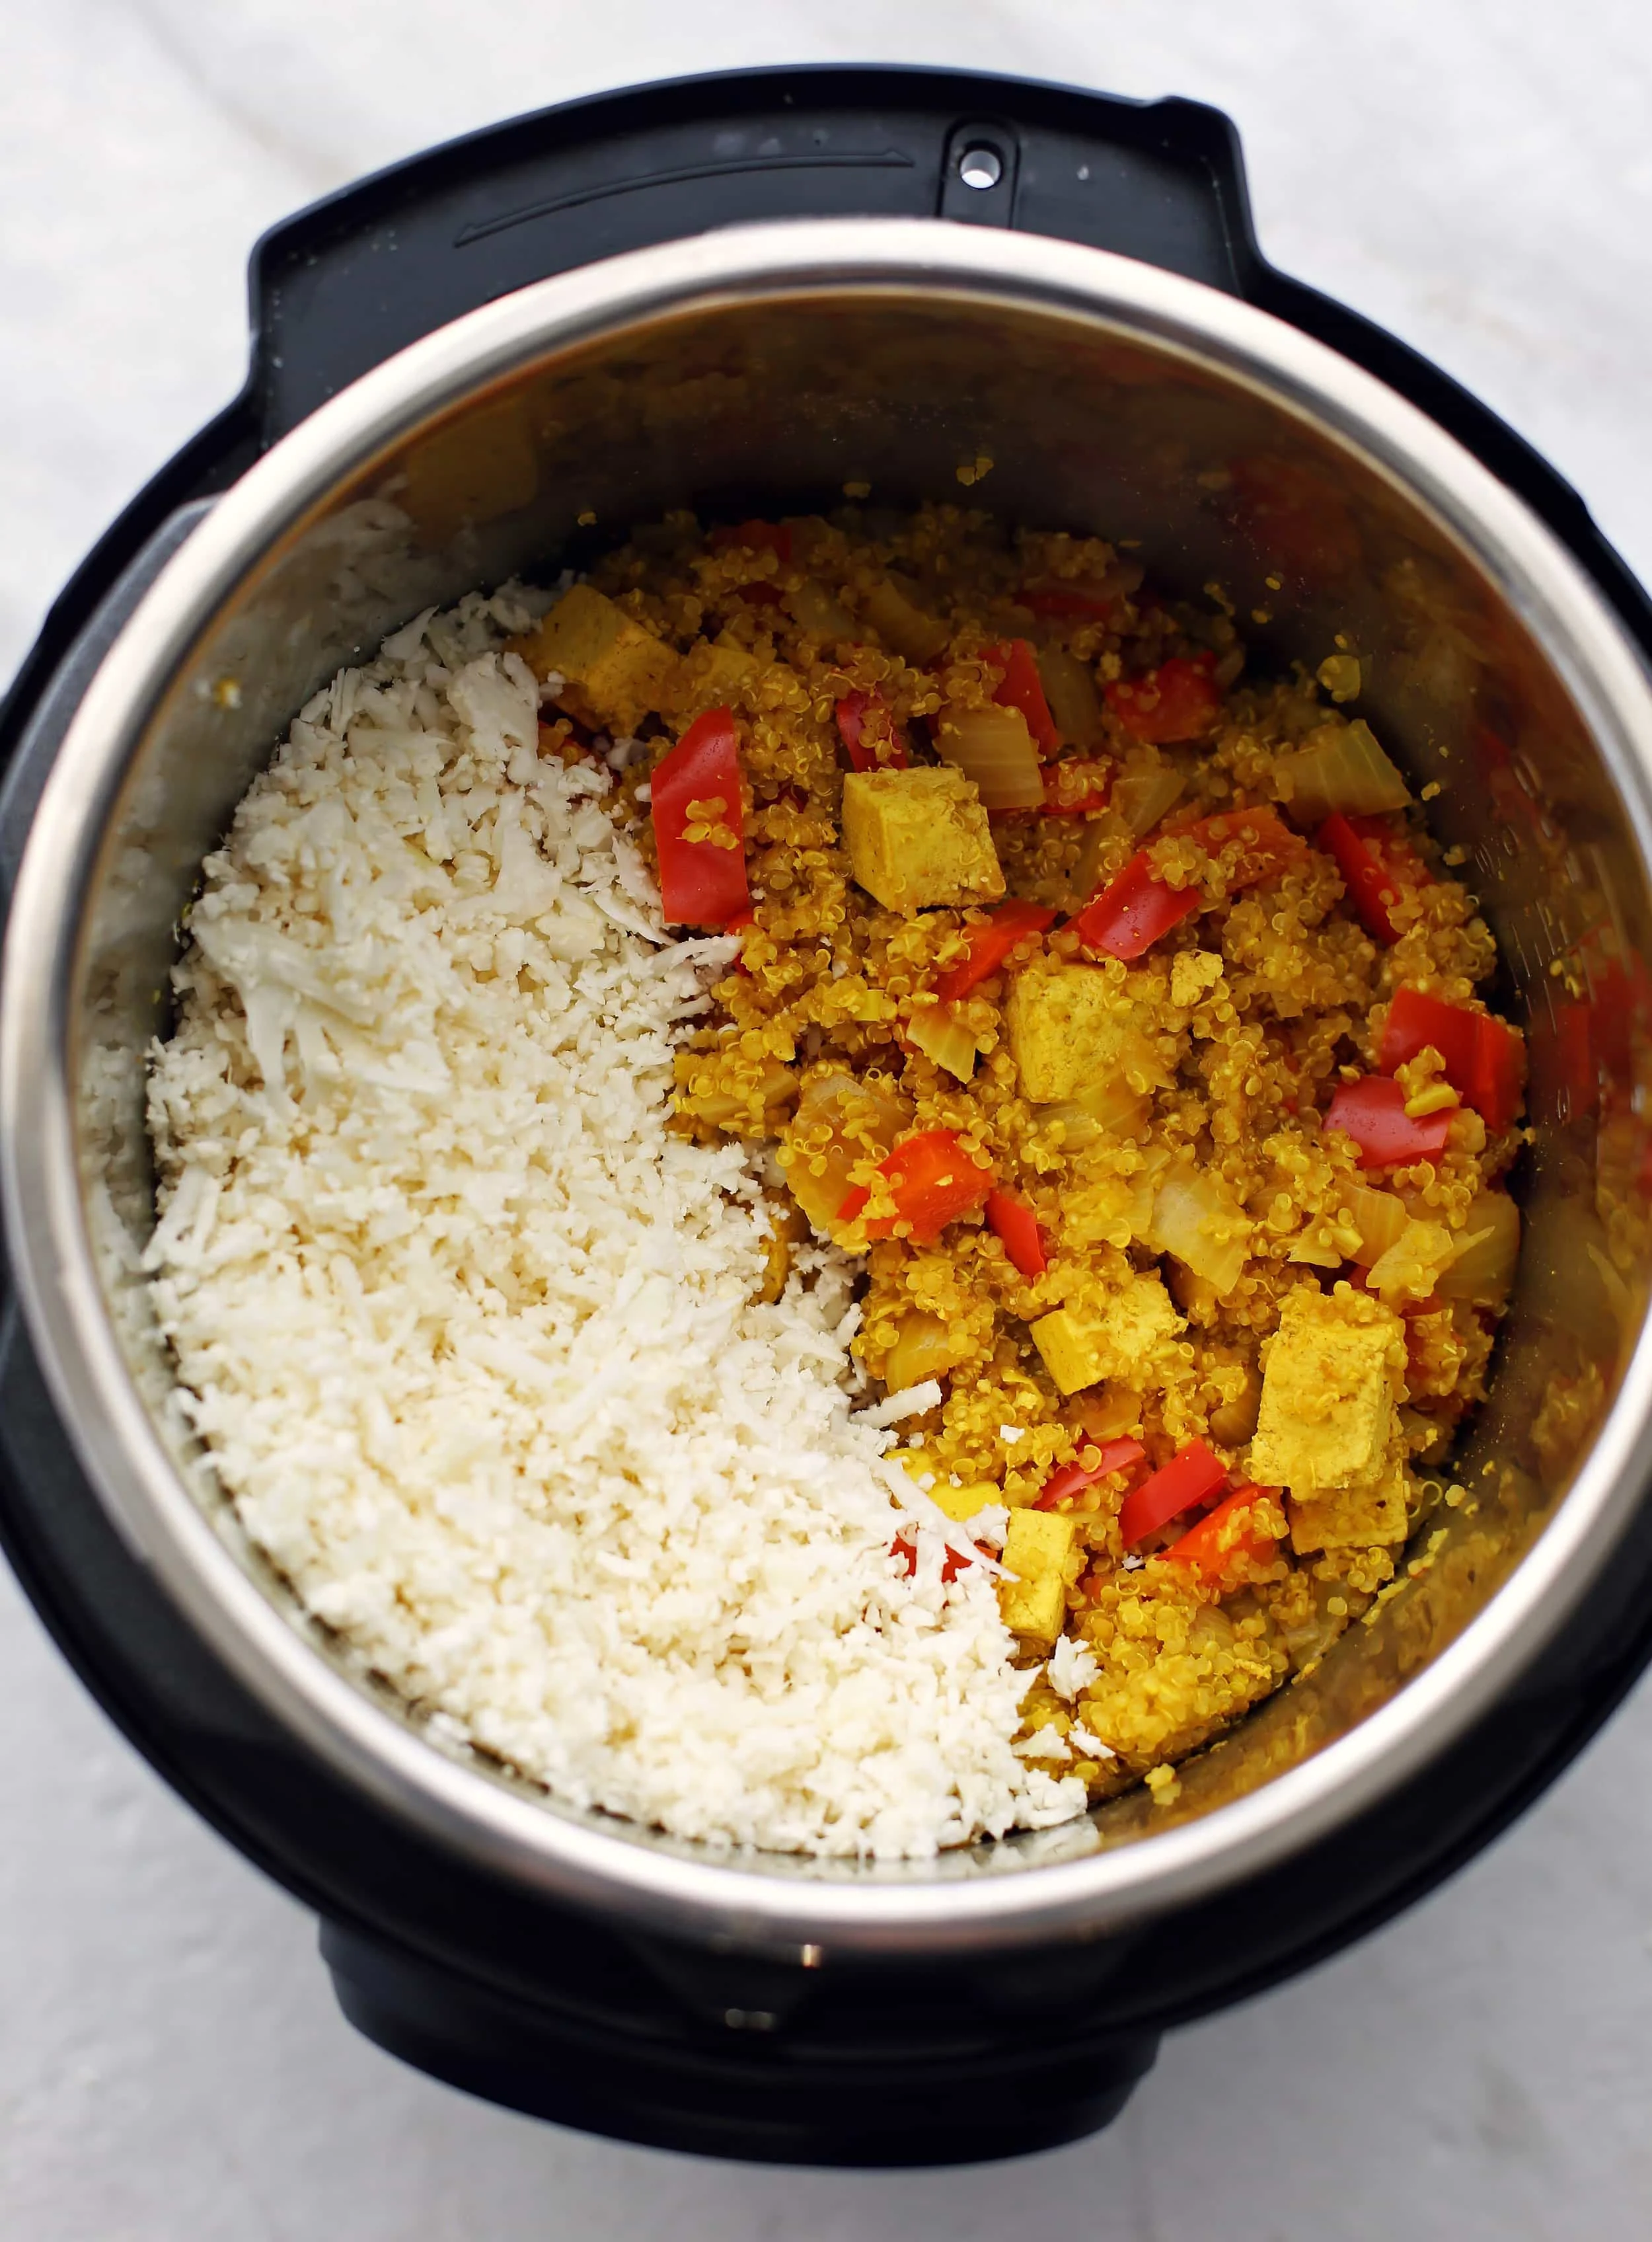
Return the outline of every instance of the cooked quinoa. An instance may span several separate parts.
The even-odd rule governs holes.
[[[879,1388],[934,1387],[901,1455],[918,1483],[960,1521],[1009,1515],[1001,1605],[1036,1681],[1027,1716],[1040,1748],[1101,1797],[1184,1755],[1321,1654],[1390,1581],[1406,1541],[1448,1488],[1443,1460],[1483,1385],[1519,1234],[1502,1178],[1517,1150],[1521,1044],[1478,994],[1497,966],[1492,936],[1358,707],[1358,654],[1330,649],[1319,672],[1254,680],[1227,613],[1152,594],[1136,561],[1099,540],[1006,529],[985,514],[940,507],[874,523],[864,512],[713,529],[676,515],[609,556],[523,647],[550,695],[546,742],[570,757],[616,735],[651,851],[661,845],[650,783],[677,742],[732,727],[740,787],[736,826],[661,829],[689,891],[707,848],[744,862],[740,957],[675,1062],[681,1127],[772,1147],[775,1284],[800,1240],[826,1238],[866,1260],[857,1358]],[[933,1231],[902,1150],[944,1133],[993,1191]],[[1017,911],[1028,930],[971,986],[971,950]],[[1144,894],[1166,926],[1138,950],[1127,935]]]
[[[150,1097],[163,1212],[150,1263],[188,1406],[248,1527],[311,1610],[421,1707],[562,1796],[723,1843],[907,1855],[1061,1818],[1171,1766],[1308,1664],[1379,1595],[1418,1523],[1449,1491],[1445,1458],[1483,1382],[1519,1238],[1503,1176],[1517,1149],[1521,1045],[1478,995],[1497,964],[1492,938],[1359,708],[1358,653],[1339,646],[1314,674],[1255,680],[1226,613],[1151,594],[1129,554],[947,507],[881,520],[856,507],[829,520],[652,524],[554,598],[516,592],[417,621],[307,708],[208,866]]]

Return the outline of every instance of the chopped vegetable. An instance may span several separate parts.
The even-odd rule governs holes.
[[[1521,1217],[1515,1203],[1505,1191],[1490,1190],[1479,1192],[1470,1205],[1458,1251],[1438,1280],[1437,1291],[1443,1299],[1462,1300],[1477,1306],[1500,1311],[1506,1302],[1513,1280],[1520,1248]]]
[[[1112,785],[1111,804],[1138,838],[1147,834],[1166,816],[1186,789],[1186,776],[1171,765],[1161,763],[1148,768],[1126,770]]]
[[[1162,1554],[1167,1559],[1193,1566],[1208,1585],[1216,1586],[1241,1558],[1259,1563],[1269,1561],[1277,1547],[1277,1539],[1260,1526],[1254,1516],[1255,1506],[1264,1496],[1278,1499],[1281,1490],[1246,1484],[1235,1489]]]
[[[935,984],[935,993],[945,1002],[955,1002],[997,971],[1015,950],[1047,931],[1056,917],[1055,910],[1013,899],[1000,905],[985,924],[969,929],[969,952],[964,963],[940,975]]]
[[[715,528],[707,535],[707,545],[713,551],[744,550],[772,552],[783,565],[789,565],[793,558],[793,541],[790,526],[754,518],[739,524]]]
[[[1042,806],[1044,815],[1067,816],[1090,815],[1109,805],[1114,766],[1107,760],[1068,758],[1045,763],[1042,771],[1044,797]]]
[[[1130,1547],[1161,1529],[1170,1520],[1213,1495],[1227,1481],[1227,1471],[1203,1440],[1195,1439],[1180,1447],[1169,1463],[1153,1473],[1130,1494],[1119,1512],[1120,1537]]]
[[[785,603],[796,621],[806,630],[826,641],[853,641],[857,635],[855,620],[833,593],[813,577],[802,577],[785,594]]]
[[[1411,798],[1405,779],[1384,752],[1363,718],[1344,723],[1337,720],[1321,726],[1297,752],[1280,757],[1274,770],[1283,797],[1304,822],[1316,823],[1334,812],[1367,814],[1394,811],[1407,807]]]
[[[1203,898],[1197,886],[1174,889],[1155,876],[1148,852],[1140,851],[1121,872],[1071,921],[1072,928],[1086,950],[1128,962],[1140,957],[1174,927],[1201,907]]]
[[[1072,581],[1052,586],[1023,587],[1016,595],[1018,603],[1041,618],[1058,621],[1106,621],[1114,617],[1120,594],[1101,586]]]
[[[905,1225],[915,1244],[933,1243],[949,1223],[981,1207],[993,1188],[993,1170],[975,1160],[953,1131],[936,1128],[906,1138],[877,1165],[893,1202],[893,1213],[872,1218],[865,1225],[869,1238],[893,1236],[898,1224]],[[873,1196],[873,1188],[863,1185],[849,1192],[837,1212],[839,1223],[856,1220]]]
[[[1082,748],[1100,746],[1107,738],[1101,704],[1092,667],[1063,648],[1046,647],[1037,655],[1038,670],[1051,717],[1060,735]]]
[[[1399,939],[1390,915],[1390,908],[1398,899],[1398,888],[1383,863],[1378,849],[1357,834],[1344,814],[1337,811],[1326,819],[1314,834],[1315,846],[1334,858],[1353,907],[1366,931],[1386,946]]]
[[[1042,808],[1045,799],[1044,778],[1036,744],[1022,714],[1018,708],[996,707],[946,708],[942,711],[935,739],[936,751],[945,762],[960,768],[976,785],[983,805],[991,811]]]
[[[1087,1085],[1071,1098],[1041,1104],[1037,1110],[1040,1122],[1061,1126],[1063,1148],[1080,1151],[1109,1135],[1137,1139],[1147,1133],[1152,1110],[1151,1094],[1135,1090],[1127,1081],[1120,1078]]]
[[[972,1351],[970,1339],[941,1318],[923,1311],[913,1311],[903,1317],[885,1361],[884,1379],[890,1392],[902,1392],[950,1371]]]
[[[1005,644],[990,645],[983,648],[983,659],[1005,672],[993,696],[997,705],[1019,711],[1043,756],[1053,755],[1061,744],[1061,735],[1050,710],[1035,651],[1027,641],[1018,638]]]
[[[1214,680],[1214,657],[1207,653],[1191,659],[1174,655],[1140,678],[1114,681],[1106,687],[1106,703],[1127,732],[1143,742],[1162,745],[1202,737],[1210,731],[1221,709],[1221,696]]]
[[[1002,1242],[1010,1262],[1022,1276],[1030,1279],[1043,1274],[1048,1266],[1036,1216],[1029,1205],[1012,1193],[993,1190],[985,1200],[985,1213],[987,1225]]]
[[[862,614],[880,638],[909,661],[919,668],[933,661],[947,645],[950,634],[947,625],[925,612],[911,595],[911,587],[893,578],[886,578],[874,584],[863,600]]]
[[[908,1117],[906,1105],[886,1084],[844,1073],[818,1075],[803,1087],[794,1118],[783,1137],[779,1156],[791,1194],[817,1231],[828,1234],[836,1222],[854,1170],[868,1159],[881,1160]]]
[[[1195,839],[1213,859],[1237,842],[1242,850],[1235,866],[1224,876],[1230,892],[1256,884],[1301,863],[1304,853],[1302,842],[1283,822],[1271,805],[1256,805],[1246,809],[1220,813],[1174,829],[1179,836]]]
[[[719,929],[752,906],[745,862],[738,733],[732,710],[719,707],[699,716],[653,772],[651,788],[651,815],[657,849],[663,916],[668,924]]]
[[[1406,987],[1396,993],[1390,1004],[1379,1044],[1379,1064],[1388,1074],[1431,1045],[1444,1061],[1445,1078],[1495,1131],[1508,1128],[1519,1106],[1523,1079],[1523,1046],[1519,1033],[1491,1017]]]
[[[915,1010],[905,1024],[906,1040],[960,1080],[966,1083],[973,1077],[979,1051],[974,1035],[957,1019],[951,1008],[944,1004],[932,1004]]]
[[[1227,1293],[1239,1280],[1248,1253],[1253,1225],[1217,1175],[1189,1167],[1178,1167],[1163,1181],[1154,1199],[1149,1240],[1156,1250],[1172,1254],[1214,1286],[1219,1295]]]
[[[1358,1147],[1361,1164],[1368,1167],[1384,1167],[1437,1160],[1446,1147],[1451,1117],[1445,1111],[1413,1118],[1405,1111],[1405,1093],[1398,1083],[1387,1077],[1368,1077],[1338,1086],[1321,1124],[1325,1134],[1339,1131],[1350,1137]]]
[[[1398,1241],[1410,1218],[1404,1203],[1391,1192],[1355,1185],[1349,1193],[1350,1210],[1360,1235],[1360,1244],[1353,1259],[1368,1267]]]
[[[1058,1468],[1046,1483],[1033,1507],[1041,1509],[1053,1509],[1063,1500],[1087,1489],[1106,1477],[1131,1467],[1145,1459],[1146,1451],[1140,1440],[1122,1436],[1100,1445],[1094,1465],[1087,1466],[1077,1460]]]
[[[904,742],[895,733],[891,710],[882,694],[874,688],[871,691],[855,690],[835,702],[835,722],[853,768],[859,773],[878,769],[906,769],[909,760]]]

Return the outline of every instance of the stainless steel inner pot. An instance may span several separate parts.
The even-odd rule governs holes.
[[[191,1623],[281,1722],[409,1823],[525,1885],[693,1937],[771,1948],[947,1952],[1118,1930],[1271,1864],[1389,1793],[1520,1680],[1612,1550],[1649,1475],[1645,1224],[1623,1216],[1649,1149],[1633,1050],[1599,1097],[1572,1064],[1580,1018],[1620,1017],[1652,936],[1652,694],[1637,655],[1590,581],[1537,519],[1435,425],[1347,361],[1260,312],[1194,283],[1106,253],[958,225],[868,219],[752,226],[637,253],[522,290],[410,347],[313,414],[219,501],[157,579],[87,693],[45,792],[21,872],[5,955],[0,1113],[12,1264],[36,1349],[90,1480],[127,1541]],[[1491,1401],[1455,1463],[1469,1500],[1429,1521],[1400,1593],[1184,1773],[1174,1807],[1126,1797],[1074,1825],[906,1866],[728,1856],[552,1801],[496,1766],[440,1743],[312,1623],[251,1549],[177,1413],[137,1267],[153,1217],[141,1091],[183,904],[241,793],[311,690],[422,607],[510,574],[552,570],[583,517],[613,534],[676,505],[818,503],[862,480],[880,504],[940,498],[1135,543],[1159,580],[1229,601],[1263,663],[1357,652],[1368,681],[1360,707],[1418,785],[1437,781],[1436,829],[1465,847],[1532,1041],[1534,1141],[1521,1178],[1528,1233]]]

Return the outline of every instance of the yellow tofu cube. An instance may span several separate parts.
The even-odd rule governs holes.
[[[1328,1491],[1309,1500],[1287,1500],[1287,1509],[1293,1547],[1299,1555],[1352,1547],[1361,1547],[1395,1544],[1405,1540],[1408,1523],[1403,1458],[1395,1460],[1382,1479],[1374,1487]]]
[[[672,686],[672,717],[684,724],[707,708],[733,703],[762,672],[762,663],[746,649],[720,639],[713,641],[699,641],[679,661]]]
[[[1018,1070],[1022,1093],[1035,1104],[1067,1101],[1097,1085],[1121,1088],[1129,1095],[1144,1095],[1169,1084],[1169,1071],[1138,1026],[1135,1006],[1103,968],[1080,963],[1019,974],[1012,983],[1005,1007],[1007,1040]]]
[[[1060,1577],[1045,1575],[1028,1580],[1000,1581],[998,1585],[1000,1611],[1006,1628],[1028,1645],[1052,1647],[1062,1633],[1066,1614],[1065,1587]]]
[[[1140,1390],[1151,1382],[1153,1359],[1183,1327],[1160,1279],[1144,1274],[1132,1278],[1122,1290],[1096,1305],[1070,1305],[1034,1320],[1028,1328],[1051,1378],[1064,1396],[1107,1379],[1116,1379]]]
[[[973,784],[951,766],[852,773],[844,779],[842,835],[855,881],[886,909],[906,912],[934,906],[996,901],[1006,892],[987,816]]]
[[[576,585],[547,613],[535,631],[516,646],[538,677],[558,674],[565,681],[558,702],[579,722],[629,736],[647,714],[662,712],[674,703],[679,668],[677,653],[607,598],[587,585]]]
[[[1401,1316],[1343,1283],[1328,1296],[1306,1285],[1288,1294],[1277,1331],[1265,1348],[1262,1397],[1248,1468],[1258,1484],[1284,1487],[1300,1500],[1311,1500],[1323,1490],[1370,1489],[1385,1474],[1405,1363],[1404,1330]]]
[[[1000,1582],[1000,1610],[1009,1630],[1028,1641],[1053,1644],[1061,1632],[1066,1614],[1064,1568],[1073,1550],[1077,1523],[1073,1518],[1032,1509],[1016,1509],[1010,1512],[1003,1561],[1007,1570],[1017,1577]]]

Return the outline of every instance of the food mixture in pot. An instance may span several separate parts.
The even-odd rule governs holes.
[[[1520,1237],[1504,1175],[1518,1148],[1523,1050],[1480,994],[1497,960],[1471,898],[1360,708],[1358,649],[1329,650],[1316,674],[1256,679],[1224,607],[1154,594],[1128,553],[946,507],[879,519],[857,506],[832,520],[654,524],[554,597],[517,589],[418,619],[308,706],[206,869],[150,1092],[163,1213],[149,1259],[186,1407],[249,1531],[313,1614],[456,1741],[478,1746],[565,1798],[720,1843],[901,1855],[1063,1820],[1138,1781],[1174,1796],[1175,1762],[1316,1659],[1427,1547],[1429,1512],[1461,1500],[1444,1460],[1483,1382]]]

